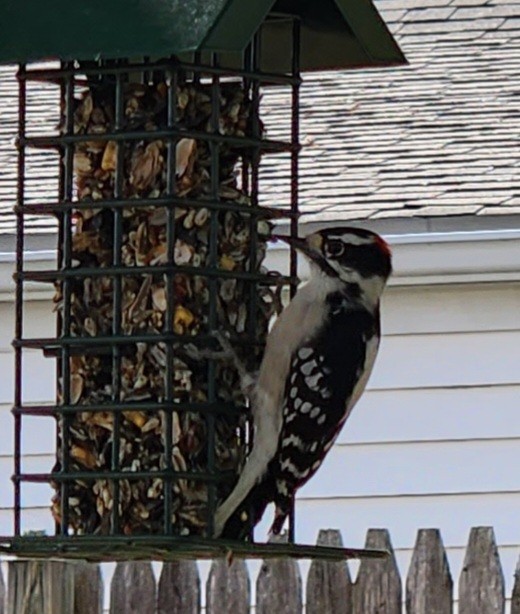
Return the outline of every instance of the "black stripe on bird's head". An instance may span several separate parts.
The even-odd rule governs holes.
[[[392,271],[390,247],[382,237],[375,233],[366,229],[346,227],[326,228],[310,234],[304,238],[276,235],[272,238],[281,239],[302,253],[322,272],[331,277],[336,277],[349,281],[353,273],[363,278],[379,277],[386,281]]]

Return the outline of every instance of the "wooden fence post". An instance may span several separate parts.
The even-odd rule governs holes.
[[[367,534],[365,548],[387,549],[391,555],[384,559],[362,559],[357,579],[352,589],[354,614],[402,614],[402,591],[400,577],[392,547],[389,534],[386,529],[370,529]]]
[[[515,580],[512,593],[511,600],[511,614],[520,614],[520,556],[515,571]]]
[[[250,602],[250,583],[248,571],[245,561],[241,559],[235,559],[230,565],[226,559],[218,559],[213,562],[208,579],[206,587],[206,610],[207,614],[249,614]]]
[[[155,614],[156,606],[156,593],[155,580],[150,562],[132,561],[130,562],[119,562],[116,566],[111,585],[110,598],[110,614]]]
[[[459,614],[503,614],[505,610],[505,596],[504,579],[492,527],[475,527],[471,530],[463,566],[459,582]]]
[[[453,584],[446,555],[439,530],[435,529],[420,529],[418,533],[408,573],[406,584],[406,608],[407,614],[451,614],[453,610]]]
[[[80,563],[71,563],[74,567],[74,614],[102,614],[103,608],[103,582],[99,565],[82,562]]]
[[[8,593],[7,614],[69,614],[74,611],[74,566],[68,563],[51,561],[44,562],[34,561],[13,561],[8,563]]]
[[[1,565],[1,560],[0,563],[0,614],[4,614],[4,608],[6,600],[6,593],[4,580]]]
[[[294,559],[285,558],[283,559],[270,559],[263,562],[256,584],[256,614],[302,614],[302,582],[298,565]]]
[[[314,614],[335,613],[350,614],[352,610],[351,580],[349,570],[346,562],[334,562],[314,560],[311,564],[307,578],[306,589],[306,614]],[[317,541],[317,545],[336,546],[342,547],[342,539],[339,530],[320,530]]]
[[[180,561],[166,562],[163,565],[158,588],[158,614],[199,614],[201,606],[200,579],[196,562],[189,560],[178,560]]]

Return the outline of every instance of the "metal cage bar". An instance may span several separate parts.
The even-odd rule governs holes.
[[[290,232],[291,236],[297,236],[298,232],[296,213],[298,213],[299,194],[298,190],[299,166],[299,158],[298,154],[300,147],[299,134],[300,130],[299,121],[300,93],[300,82],[299,80],[292,85],[291,100],[291,177],[290,181],[291,199],[291,213],[293,214],[290,219]],[[293,76],[300,77],[300,69],[299,54],[297,51],[300,47],[300,22],[295,20],[293,23],[293,51],[291,61]],[[295,536],[295,507],[293,502],[289,516],[289,524],[288,537],[290,542],[294,542]],[[291,247],[290,256],[290,265],[289,272],[290,276],[296,277],[297,273],[297,255],[295,250]],[[292,299],[296,291],[296,285],[290,286],[290,294]]]
[[[64,143],[62,151],[63,160],[61,170],[63,197],[68,200],[72,200],[73,190],[73,149],[70,143]],[[65,211],[62,218],[63,234],[63,243],[61,247],[61,256],[60,267],[65,270],[69,270],[72,265],[72,211]],[[62,97],[65,104],[65,124],[64,129],[66,135],[73,134],[73,115],[74,85],[72,75],[68,75],[63,82]],[[68,405],[71,400],[70,348],[63,344],[61,348],[61,359],[59,365],[61,379],[63,402]],[[67,337],[71,335],[71,299],[72,291],[70,279],[65,279],[63,283],[63,308],[61,314],[62,335]],[[70,458],[68,452],[70,437],[70,416],[63,416],[59,419],[61,426],[61,471],[65,473],[69,472]],[[60,484],[61,493],[60,506],[60,531],[62,535],[67,535],[67,526],[65,521],[69,516],[69,483],[63,480]]]
[[[173,364],[174,356],[172,344],[167,344],[167,356],[165,390],[166,403],[165,414],[166,425],[165,444],[165,465],[169,475],[165,478],[164,507],[164,532],[169,536],[172,532],[172,493],[173,483],[171,475],[174,469],[172,459],[173,441],[172,437],[174,396],[172,383],[173,379]],[[173,138],[169,138],[167,144],[167,183],[166,188],[168,197],[173,199],[176,195],[175,169],[176,161],[176,145],[177,141]],[[174,128],[177,114],[176,110],[177,104],[177,72],[174,71],[166,74],[170,81],[170,86],[168,90],[168,115],[167,120],[168,128]],[[174,263],[175,230],[174,210],[171,206],[167,208],[167,263]],[[167,277],[167,314],[166,331],[172,333],[173,331],[172,325],[174,316],[173,307],[175,300],[174,276],[170,273]]]
[[[24,239],[25,231],[23,210],[18,210],[17,215],[16,227],[17,237],[16,251],[15,330],[15,339],[21,339],[23,335],[23,323],[24,287],[20,275],[24,268]],[[25,191],[25,148],[21,141],[25,135],[26,93],[26,82],[20,79],[18,95],[18,135],[17,202],[23,206]],[[15,370],[14,393],[14,404],[21,407],[23,403],[22,360],[22,347],[15,347]],[[19,475],[21,471],[21,456],[22,414],[14,414],[14,476]],[[19,536],[21,532],[21,484],[19,480],[14,479],[14,535]],[[24,70],[24,66],[20,65],[20,71]]]
[[[122,331],[121,325],[122,309],[122,276],[115,276],[112,281],[113,285],[113,317],[112,328],[113,336],[120,336]],[[112,399],[114,403],[121,402],[121,346],[117,344],[112,344]],[[114,267],[121,266],[122,234],[122,209],[115,209],[113,213],[113,251],[112,262]],[[119,460],[120,446],[121,412],[112,412],[113,420],[113,428],[111,458],[111,474],[119,474],[120,466]],[[122,131],[124,125],[123,118],[124,114],[123,105],[123,74],[119,72],[116,76],[115,95],[115,117],[114,126],[116,132]],[[114,199],[117,200],[123,196],[124,169],[123,152],[124,143],[119,141],[116,151],[116,163],[114,185]],[[119,534],[119,526],[120,480],[114,477],[112,481],[113,499],[110,530],[110,534]]]

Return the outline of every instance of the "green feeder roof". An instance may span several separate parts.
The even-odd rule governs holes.
[[[302,22],[301,49],[301,70],[312,70],[405,63],[405,58],[370,0],[55,0],[51,3],[40,0],[6,0],[3,5],[2,34],[0,38],[0,63],[53,59],[91,59],[145,56],[161,57],[195,51],[242,52],[260,25],[264,23],[264,42],[261,68],[265,70],[281,69],[287,61],[290,36],[289,24],[275,17],[281,14],[298,15]]]

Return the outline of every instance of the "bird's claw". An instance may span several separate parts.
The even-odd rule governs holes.
[[[208,348],[200,348],[193,344],[185,344],[184,350],[188,356],[194,360],[218,360],[232,363],[239,375],[241,389],[244,395],[250,399],[256,383],[256,378],[249,373],[245,365],[231,344],[227,335],[221,331],[215,330],[210,333],[210,336],[214,338],[220,346],[221,350],[216,350]]]
[[[187,355],[194,360],[211,360],[234,361],[237,357],[228,339],[219,331],[212,331],[209,336],[216,338],[221,348],[222,349],[218,350],[207,348],[201,348],[191,343],[185,345],[184,350]]]
[[[218,342],[222,349],[222,354],[226,356],[233,364],[239,375],[241,390],[246,397],[250,399],[256,383],[256,378],[249,373],[244,363],[230,343],[229,337],[220,331],[216,330],[211,332],[211,334]]]
[[[227,357],[234,360],[238,360],[238,357],[236,353],[229,340],[229,336],[222,332],[218,330],[210,331],[210,336],[214,338],[219,344],[222,349],[221,352],[223,354]]]

